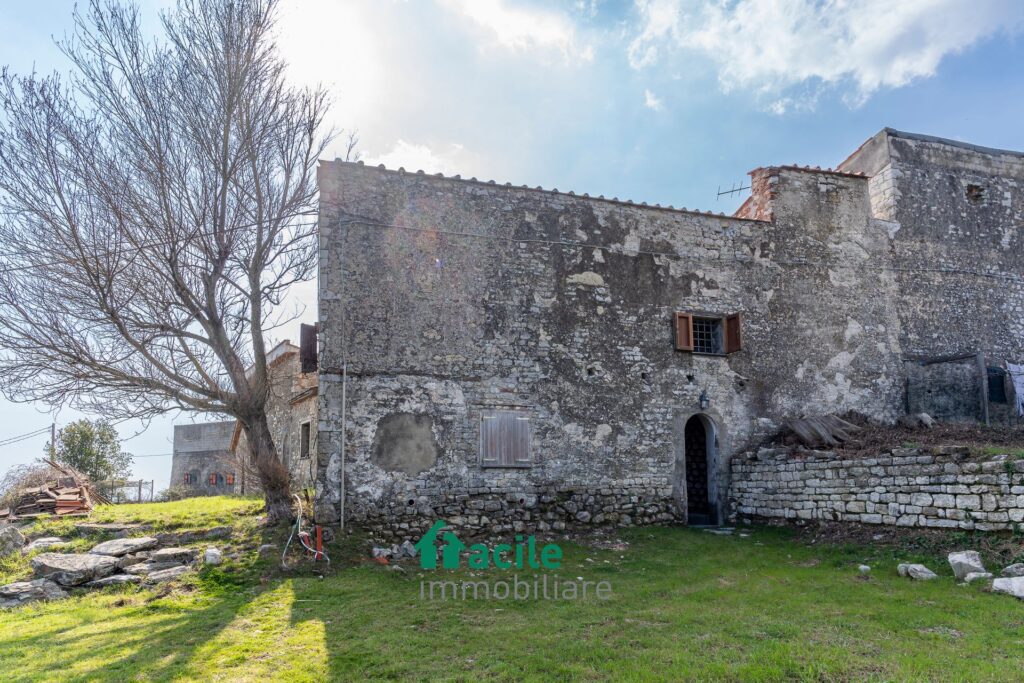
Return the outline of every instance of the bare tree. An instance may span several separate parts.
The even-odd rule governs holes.
[[[66,403],[108,417],[148,417],[175,409],[224,414],[237,418],[244,429],[272,523],[290,516],[287,473],[280,463],[266,418],[268,386],[265,334],[285,321],[280,304],[290,284],[313,277],[316,264],[316,162],[332,136],[321,131],[328,103],[324,90],[289,87],[274,40],[277,0],[179,0],[175,10],[160,14],[165,40],[145,38],[136,6],[93,0],[85,12],[76,12],[73,35],[58,43],[73,66],[71,77],[1,74],[0,91],[0,389],[12,400]]]

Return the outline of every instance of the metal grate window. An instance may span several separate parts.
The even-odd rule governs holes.
[[[693,351],[699,353],[720,354],[724,353],[722,329],[722,320],[718,318],[707,318],[693,317]]]

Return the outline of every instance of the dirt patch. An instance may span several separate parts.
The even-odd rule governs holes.
[[[846,414],[843,419],[862,428],[856,435],[857,441],[831,448],[844,457],[875,457],[894,448],[933,448],[955,446],[968,447],[971,456],[978,458],[990,457],[997,454],[991,451],[1005,449],[1007,453],[1024,456],[1024,426],[986,426],[975,423],[938,423],[931,428],[876,424],[858,414]],[[811,451],[795,442],[792,434],[782,432],[761,444],[773,448],[788,448],[795,457]]]

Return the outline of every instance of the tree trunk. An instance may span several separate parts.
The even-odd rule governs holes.
[[[290,476],[287,469],[277,456],[277,451],[265,415],[261,415],[242,422],[249,445],[251,462],[259,477],[264,496],[268,524],[272,525],[293,520],[293,516],[289,482]]]

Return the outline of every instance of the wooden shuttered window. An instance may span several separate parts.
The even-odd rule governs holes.
[[[520,411],[491,411],[483,413],[481,421],[481,467],[530,467],[532,463],[529,417],[527,413]]]
[[[215,473],[211,473],[208,477],[208,484],[212,486],[216,486],[217,482],[217,474]]]
[[[724,328],[724,353],[729,354],[741,350],[741,324],[742,318],[740,313],[735,313],[724,318],[723,322]]]
[[[675,315],[675,329],[676,349],[682,351],[694,351],[693,338],[693,316],[689,313],[677,312]]]
[[[227,473],[225,476],[225,483],[229,486],[233,486],[235,482],[235,478],[234,473]]]
[[[725,316],[690,312],[676,312],[674,316],[675,348],[679,351],[693,352],[713,355],[730,354],[742,350],[741,338],[742,316],[739,312]]]

